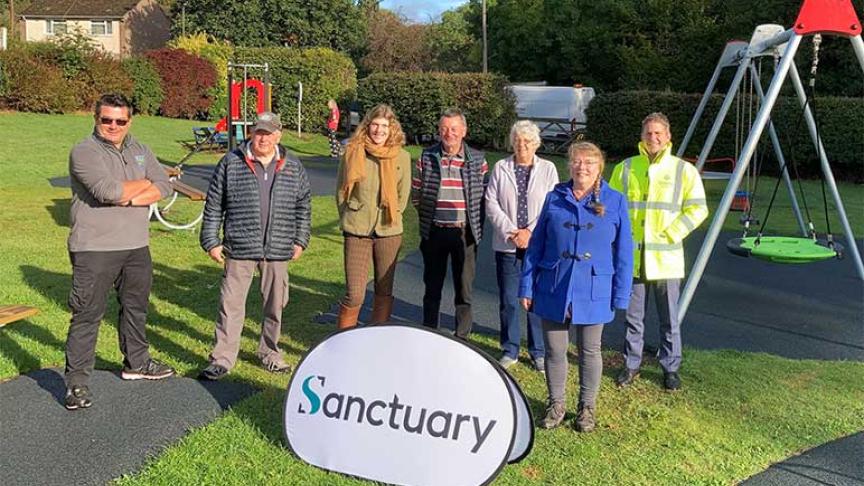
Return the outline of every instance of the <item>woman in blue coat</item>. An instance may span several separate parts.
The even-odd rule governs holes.
[[[602,372],[601,341],[603,325],[613,319],[615,309],[627,309],[632,286],[633,250],[626,197],[611,188],[602,178],[605,161],[602,151],[593,143],[581,142],[571,145],[568,154],[571,180],[557,185],[548,195],[531,238],[525,259],[519,293],[523,306],[542,318],[546,352],[545,364],[549,397],[546,415],[539,425],[545,428],[558,427],[565,416],[565,389],[568,370],[567,352],[571,329],[575,329],[579,354],[580,393],[575,428],[581,432],[589,432],[595,427],[595,405]]]

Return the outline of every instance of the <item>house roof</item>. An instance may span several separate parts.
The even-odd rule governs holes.
[[[36,18],[121,18],[142,0],[33,0],[28,7],[21,13],[21,17]]]

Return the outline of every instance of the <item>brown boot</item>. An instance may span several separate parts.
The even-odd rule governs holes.
[[[393,296],[376,295],[374,296],[373,307],[370,322],[370,324],[381,324],[389,322],[391,315],[393,306],[394,298]]]
[[[337,329],[344,329],[356,327],[360,311],[362,306],[360,305],[352,307],[344,306],[346,305],[340,303],[338,316],[337,317]]]

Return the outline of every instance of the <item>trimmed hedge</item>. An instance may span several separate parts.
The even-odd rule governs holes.
[[[240,63],[269,63],[272,88],[272,108],[274,112],[280,113],[286,128],[296,125],[298,82],[303,82],[302,125],[304,131],[324,131],[329,113],[326,103],[331,98],[343,103],[353,98],[357,88],[356,69],[350,59],[344,54],[325,48],[304,48],[268,47],[266,48],[235,48],[234,61]]]
[[[14,110],[47,113],[63,113],[80,108],[74,92],[70,90],[62,69],[57,66],[41,62],[24,50],[18,49],[11,49],[0,53],[0,70],[2,70],[2,86],[0,90],[4,107]]]
[[[21,111],[60,113],[82,109],[90,110],[101,93],[114,92],[132,95],[133,81],[124,71],[119,61],[109,55],[93,50],[76,51],[72,47],[50,43],[31,43],[5,51],[0,56],[3,73],[3,103],[6,107]]]
[[[511,125],[516,121],[515,99],[507,87],[507,78],[494,74],[463,73],[457,74],[405,72],[392,73],[376,73],[360,81],[358,91],[358,98],[364,112],[379,103],[387,103],[393,107],[407,136],[420,141],[436,136],[439,116],[447,107],[457,107],[463,110],[469,125],[467,139],[470,143],[483,147],[504,148]]]
[[[204,59],[179,49],[164,48],[159,50],[149,51],[145,55],[151,61],[159,74],[164,95],[160,108],[160,114],[170,117],[195,118],[206,118],[213,100],[211,90],[216,84],[216,73],[214,67]]]
[[[153,65],[147,58],[137,56],[127,58],[122,61],[123,70],[132,78],[134,84],[132,92],[131,100],[135,113],[142,114],[152,115],[156,114],[164,98],[164,94],[161,85],[161,80],[158,73]]]
[[[651,112],[661,111],[669,117],[672,128],[674,151],[682,140],[702,95],[644,91],[623,91],[600,94],[594,98],[587,109],[588,136],[611,155],[626,156],[636,153],[643,118]],[[817,97],[815,104],[821,137],[836,178],[864,182],[864,171],[861,164],[861,156],[864,151],[864,98]],[[797,98],[780,97],[773,111],[772,116],[787,161],[795,160],[803,177],[819,177],[820,167]],[[694,157],[698,155],[723,101],[723,95],[712,95],[685,155]],[[708,158],[734,157],[736,152],[735,106],[733,104]],[[778,167],[766,129],[759,150],[764,152],[763,171],[776,174]],[[743,127],[743,138],[747,135],[748,127]]]

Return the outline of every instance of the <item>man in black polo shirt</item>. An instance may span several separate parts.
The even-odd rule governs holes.
[[[127,380],[147,379],[152,380],[165,378],[174,374],[173,369],[151,358],[145,328],[152,275],[152,264],[149,248],[149,205],[170,194],[172,190],[167,175],[150,150],[128,134],[132,120],[129,102],[122,95],[108,94],[102,96],[95,106],[95,126],[93,134],[72,149],[69,160],[72,200],[70,212],[71,231],[67,242],[72,266],[72,287],[68,301],[72,315],[67,338],[65,376],[66,384],[65,407],[70,410],[90,407],[93,399],[88,387],[95,360],[95,350],[100,322],[106,309],[108,292],[115,287],[120,305],[118,324],[119,344],[125,360],[121,378]]]
[[[412,183],[413,201],[419,215],[421,241],[420,247],[424,260],[424,274],[423,323],[428,327],[438,327],[441,294],[447,270],[447,261],[450,260],[455,298],[456,336],[465,340],[470,333],[473,320],[471,308],[477,245],[482,236],[484,213],[483,205],[485,189],[488,182],[488,167],[483,153],[462,143],[468,130],[464,114],[457,109],[448,109],[439,120],[440,142],[424,150],[416,166],[416,173]]]

